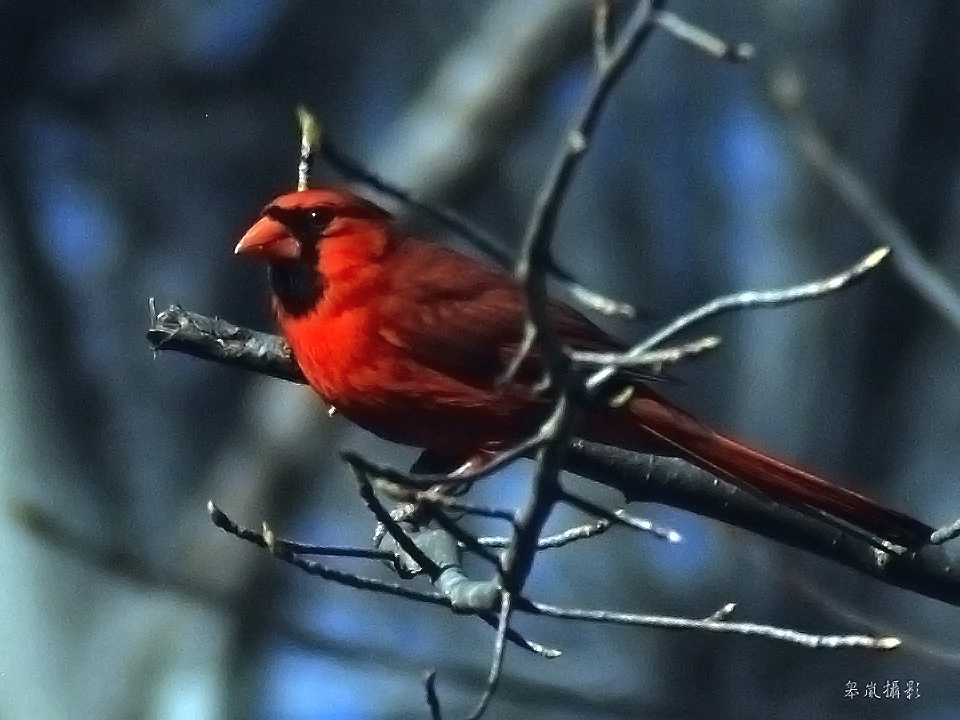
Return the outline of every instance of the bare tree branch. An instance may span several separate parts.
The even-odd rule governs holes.
[[[893,637],[877,637],[862,635],[816,635],[783,628],[752,623],[730,622],[722,618],[728,615],[727,606],[705,619],[693,619],[619,612],[565,609],[541,603],[533,603],[533,612],[556,618],[680,630],[704,630],[712,632],[741,634],[768,638],[813,649],[820,648],[850,648],[854,647],[875,650],[890,650],[900,646],[900,639]]]
[[[211,502],[208,506],[214,524],[238,538],[269,550],[274,557],[307,573],[348,587],[390,595],[426,604],[445,607],[458,612],[468,612],[476,615],[493,627],[499,627],[498,616],[487,609],[497,595],[485,601],[472,600],[467,594],[451,592],[452,586],[443,584],[443,576],[449,567],[458,564],[450,559],[450,552],[440,543],[425,543],[422,548],[415,545],[413,534],[397,529],[397,536],[414,545],[414,553],[421,568],[428,567],[434,569],[444,562],[448,567],[436,570],[436,577],[428,572],[437,587],[441,589],[441,593],[431,593],[414,590],[405,586],[331,568],[321,563],[303,558],[300,553],[289,549],[303,544],[279,539],[264,522],[262,533],[257,533],[237,524]],[[508,630],[506,637],[514,644],[549,659],[559,656],[560,652],[527,640],[514,630]],[[395,554],[395,567],[400,565],[401,559]]]
[[[306,380],[297,364],[285,339],[276,335],[251,330],[234,325],[215,317],[209,317],[186,311],[176,305],[157,312],[152,298],[150,304],[152,323],[147,333],[147,338],[154,350],[170,350],[221,363],[225,365],[242,368],[281,379],[306,384]]]
[[[811,648],[837,649],[855,647],[874,650],[890,650],[900,645],[898,638],[860,635],[819,635],[773,626],[751,623],[735,623],[727,621],[735,608],[735,604],[729,603],[703,619],[562,607],[518,597],[515,604],[508,590],[500,593],[500,610],[497,614],[497,641],[486,692],[477,710],[484,708],[498,680],[504,641],[508,639],[516,643],[524,644],[545,657],[556,657],[560,652],[547,650],[536,644],[521,640],[520,636],[509,627],[509,618],[514,608],[520,612],[567,620],[576,620],[643,627],[656,627],[664,629],[704,631],[758,636]],[[261,537],[227,520],[219,526],[237,528],[236,536],[268,549],[281,559],[311,574],[315,574],[315,564],[296,557],[278,553],[277,547],[296,547],[304,544],[278,539],[267,528]],[[399,530],[412,542],[416,542],[426,556],[437,549],[438,545],[420,544],[422,530]],[[410,593],[391,593],[405,598],[436,605],[447,605],[435,595]],[[490,622],[487,611],[479,607],[458,607],[450,605],[452,609],[475,614]],[[439,555],[431,557],[423,564],[453,564],[446,550]],[[348,581],[349,586],[379,591],[379,587],[363,587]],[[335,577],[327,577],[338,582],[342,581]]]
[[[211,583],[209,579],[193,577],[155,567],[142,555],[117,546],[109,546],[98,540],[71,530],[66,522],[36,506],[22,504],[13,508],[14,517],[29,533],[66,555],[150,593],[170,593],[192,603],[229,615],[235,614],[241,606],[241,598],[234,592]],[[391,672],[406,673],[411,669],[410,651],[385,644],[371,643],[355,638],[347,643],[304,625],[286,613],[278,611],[265,615],[266,630],[305,652],[321,654],[338,662]],[[611,715],[613,706],[621,711],[626,704],[631,716],[646,716],[651,709],[626,697],[611,698],[609,702],[580,694],[572,687],[552,685],[516,677],[501,691],[513,702],[541,710],[545,707],[566,708],[572,706],[601,715]],[[456,657],[445,657],[443,667],[445,678],[472,688],[484,688],[488,678],[467,662]],[[309,547],[303,544],[277,540],[293,546]]]
[[[753,45],[749,43],[726,41],[698,26],[692,24],[673,13],[662,10],[656,13],[656,21],[660,28],[682,41],[706,53],[715,59],[738,63],[749,61],[754,57],[755,49]]]
[[[567,449],[563,466],[570,471],[623,492],[628,500],[659,503],[674,506],[733,525],[839,563],[882,582],[960,606],[960,566],[951,555],[950,546],[930,546],[898,556],[883,552],[858,537],[793,508],[756,497],[680,459],[631,452],[573,438]],[[172,350],[183,352],[186,344],[191,355],[301,383],[303,378],[281,337],[239,328],[225,321],[188,312],[175,305],[159,313],[162,317],[147,334],[156,351]],[[176,337],[176,344],[167,345],[168,336]],[[179,332],[182,327],[190,328],[188,333]]]
[[[511,378],[535,341],[543,350],[549,374],[555,382],[563,372],[565,359],[560,342],[547,321],[547,300],[546,271],[552,261],[550,246],[568,189],[596,128],[602,109],[619,80],[655,27],[655,14],[665,4],[665,0],[640,0],[622,32],[600,68],[594,85],[566,135],[538,195],[515,266],[514,274],[525,290],[528,302],[529,318],[525,330],[525,341],[505,376]]]
[[[622,491],[629,501],[654,502],[674,506],[745,529],[783,544],[807,551],[870,576],[885,583],[960,606],[960,567],[948,547],[929,545],[902,554],[878,548],[867,539],[805,512],[746,492],[678,458],[668,458],[631,452],[575,438],[567,450],[566,467],[570,471]]]
[[[882,262],[889,252],[887,248],[882,247],[875,250],[849,268],[825,278],[784,288],[764,291],[743,291],[716,298],[680,316],[624,353],[605,353],[571,352],[572,358],[578,362],[602,364],[608,365],[594,374],[586,383],[588,388],[597,388],[613,378],[621,367],[634,367],[643,361],[656,346],[675,336],[680,332],[707,319],[730,311],[761,307],[779,307],[787,304],[819,298],[849,286],[862,278]]]
[[[857,215],[879,241],[894,250],[893,261],[901,277],[935,310],[956,329],[960,330],[960,293],[919,250],[919,245],[904,225],[851,166],[834,150],[802,105],[803,88],[801,79],[793,72],[785,71],[775,79],[773,95],[790,120],[797,144],[804,158],[853,213]]]
[[[521,612],[559,619],[686,631],[701,631],[738,634],[766,638],[814,649],[858,648],[873,650],[892,650],[900,645],[899,638],[887,636],[812,634],[786,628],[754,623],[728,621],[735,608],[735,604],[729,603],[703,619],[574,608],[565,608],[520,597],[514,603],[513,594],[506,590],[501,592],[494,657],[485,690],[471,718],[480,718],[497,686],[502,668],[504,644],[506,640],[524,644],[519,635],[509,627],[509,620],[514,608]],[[278,555],[275,548],[282,544],[286,547],[302,546],[304,544],[277,540],[268,529],[260,539],[253,532],[242,530],[236,536],[269,549],[282,560],[313,574],[314,564],[297,558]],[[432,604],[444,604],[432,596],[426,595],[418,598],[414,593],[399,596]],[[546,657],[556,657],[560,652],[546,650],[534,643],[527,643],[531,649]],[[471,612],[490,622],[487,611],[477,607],[461,608],[460,612]],[[441,556],[429,558],[429,563],[439,564],[449,562],[445,553]],[[407,538],[419,544],[420,531],[414,529]],[[424,552],[429,553],[438,546],[423,545]]]
[[[391,553],[394,570],[403,578],[425,573],[439,593],[427,593],[329,568],[302,555],[327,553],[299,552],[311,546],[279,540],[265,524],[260,535],[240,527],[212,508],[213,521],[236,536],[267,548],[274,556],[305,571],[355,588],[375,590],[476,615],[498,629],[487,684],[471,718],[483,716],[500,680],[507,640],[549,657],[558,653],[526,640],[509,624],[515,610],[564,619],[757,635],[809,647],[890,649],[900,644],[896,638],[812,635],[782,628],[730,622],[731,604],[703,619],[663,617],[600,610],[566,609],[525,599],[524,588],[542,542],[541,533],[557,503],[565,502],[605,520],[656,531],[652,523],[638,524],[568,493],[559,482],[562,469],[599,465],[582,474],[620,489],[628,499],[663,499],[652,489],[652,479],[668,460],[631,453],[616,460],[647,465],[642,477],[621,472],[622,467],[600,459],[618,450],[570,440],[586,389],[596,391],[625,367],[651,361],[651,350],[686,327],[728,309],[790,302],[831,292],[855,279],[878,263],[887,251],[877,251],[846,272],[823,281],[767,293],[743,293],[718,299],[678,319],[629,351],[616,357],[574,356],[548,321],[547,276],[558,273],[591,305],[612,312],[616,304],[574,283],[554,262],[550,246],[568,188],[594,132],[603,106],[629,64],[657,26],[720,59],[745,60],[753,53],[750,46],[727,43],[665,11],[665,0],[639,0],[619,36],[613,38],[609,4],[596,5],[594,34],[598,68],[595,82],[579,110],[545,179],[525,232],[514,274],[524,291],[528,310],[523,340],[503,379],[511,379],[532,348],[540,350],[544,374],[541,385],[554,404],[552,412],[533,436],[509,449],[484,468],[467,468],[439,477],[378,467],[353,453],[344,456],[356,476],[362,498],[378,522],[377,543]],[[811,510],[788,507],[738,489],[697,469],[680,480],[699,476],[694,492],[672,490],[681,506],[702,505],[717,518],[745,520],[742,525],[902,585],[908,577],[910,588],[958,604],[957,581],[941,547],[905,548],[881,542],[854,527]],[[156,349],[168,347],[243,367],[242,356],[253,352],[258,371],[303,382],[288,348],[278,342],[271,353],[263,351],[270,339],[230,325],[231,341],[218,342],[215,321],[171,308],[163,319],[157,312],[149,336]],[[501,464],[532,454],[536,462],[529,497],[515,512],[477,506],[450,498]],[[456,216],[424,205],[364,170],[323,141],[315,123],[305,121],[298,187],[305,188],[315,150],[346,172],[424,211],[483,247],[488,241]],[[511,521],[513,533],[501,558],[496,558],[445,512],[453,510]],[[495,565],[495,577],[486,581],[470,581],[460,566],[464,550],[477,553]],[[669,349],[654,359],[657,364],[700,354],[717,344],[711,338]],[[431,716],[442,716],[432,673],[424,682]],[[378,487],[407,502],[390,513],[377,496]],[[595,374],[587,382],[573,367],[575,363],[594,364]],[[364,559],[383,556],[355,553]]]
[[[325,132],[320,137],[319,156],[337,172],[346,177],[359,182],[421,213],[435,222],[449,229],[489,257],[504,266],[510,266],[513,261],[512,256],[501,241],[495,238],[475,223],[452,210],[421,199],[404,189],[369,171],[338,148]],[[557,278],[570,295],[588,307],[600,313],[631,318],[636,317],[636,309],[627,303],[608,298],[588,288],[576,279],[573,274],[551,259],[547,271]]]

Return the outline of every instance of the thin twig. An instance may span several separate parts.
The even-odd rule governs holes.
[[[941,545],[960,536],[960,518],[952,523],[939,528],[931,535],[930,542],[935,545]]]
[[[322,546],[277,539],[275,545],[283,551],[303,555],[316,555],[332,557],[347,557],[385,561],[390,561],[394,560],[394,554],[387,551],[366,548]],[[207,510],[214,525],[232,535],[261,547],[267,547],[261,534],[237,524],[218,508],[213,501],[209,500],[207,504]]]
[[[687,618],[596,610],[565,608],[531,601],[530,608],[519,608],[537,614],[557,618],[623,625],[649,627],[677,630],[695,630],[763,637],[809,648],[835,649],[844,648],[859,648],[875,650],[892,650],[902,643],[897,637],[877,637],[861,635],[817,635],[774,626],[753,623],[729,622],[724,620]]]
[[[700,27],[692,24],[670,12],[663,10],[656,12],[656,23],[664,30],[679,40],[688,44],[706,53],[715,59],[739,63],[751,60],[755,54],[755,47],[750,43],[726,41]]]
[[[505,649],[505,642],[513,609],[513,596],[511,592],[505,590],[501,596],[501,605],[499,613],[499,621],[494,650],[494,654],[490,669],[486,686],[473,713],[469,716],[471,720],[479,720],[486,710],[499,684],[502,674]]]
[[[540,428],[537,435],[545,440],[537,445],[531,496],[517,514],[512,541],[504,556],[502,578],[504,593],[521,594],[533,564],[542,530],[561,494],[558,479],[576,413],[569,398],[575,386],[569,362],[559,337],[549,321],[546,273],[552,262],[551,244],[562,205],[574,174],[594,132],[602,109],[624,71],[653,29],[652,15],[664,2],[640,0],[619,39],[601,67],[594,85],[568,132],[541,188],[527,227],[513,273],[524,290],[528,311],[524,329],[524,338],[502,380],[511,379],[518,370],[523,359],[536,344],[542,352],[544,378],[554,395],[554,410]]]
[[[560,533],[543,538],[537,543],[538,550],[551,549],[558,549],[577,541],[601,535],[615,525],[612,521],[602,518],[592,523],[574,527]]]
[[[586,308],[607,316],[634,319],[637,315],[637,309],[631,304],[606,296],[575,281],[564,281],[563,286],[571,298]]]
[[[689,342],[666,348],[651,351],[638,358],[638,367],[650,367],[656,370],[665,365],[672,365],[698,358],[718,348],[721,344],[721,337],[714,335],[709,335]]]
[[[513,593],[520,594],[531,571],[541,532],[555,505],[562,497],[558,479],[562,466],[564,453],[571,428],[573,416],[570,401],[564,389],[557,401],[551,416],[541,425],[540,434],[549,440],[537,450],[536,467],[532,480],[532,491],[527,501],[517,513],[514,527],[513,540],[507,550],[503,562],[504,570],[502,574],[504,589]]]
[[[654,372],[663,365],[675,364],[699,357],[719,347],[721,343],[721,337],[714,335],[710,335],[674,346],[652,350],[635,358],[628,364],[619,361],[625,360],[624,353],[605,353],[571,350],[569,354],[573,361],[581,364],[600,365],[615,364],[624,369],[653,368]]]
[[[565,358],[559,338],[548,321],[547,305],[548,301],[545,271],[552,263],[550,247],[561,209],[574,174],[591,140],[602,110],[611,92],[636,54],[655,27],[654,14],[665,4],[665,0],[640,0],[610,53],[590,92],[567,134],[540,190],[526,230],[514,271],[516,278],[524,288],[528,304],[528,320],[525,326],[525,342],[505,377],[512,377],[520,365],[520,361],[536,341],[543,352],[546,371],[552,382],[557,382],[564,369]]]
[[[518,608],[522,611],[554,618],[680,630],[701,630],[759,636],[812,648],[846,648],[855,647],[878,650],[890,650],[900,645],[900,640],[893,637],[875,637],[859,635],[815,635],[778,627],[752,623],[732,623],[715,617],[728,615],[733,610],[726,606],[704,620],[601,610],[589,610],[559,607],[549,604],[525,600]],[[449,606],[449,600],[445,596],[413,591],[406,588],[325,568],[318,563],[309,562],[283,551],[270,530],[266,527],[260,542],[255,543],[269,549],[280,559],[305,571],[355,588],[373,590],[432,604]],[[497,623],[499,644],[500,633],[514,641],[508,627],[509,610],[505,619],[502,603]],[[502,655],[502,647],[497,651]]]
[[[300,106],[296,109],[301,132],[301,142],[300,157],[298,165],[298,180],[297,187],[299,192],[305,191],[309,186],[310,177],[317,149],[321,142],[322,130],[314,114],[309,111],[305,106]]]
[[[431,720],[442,720],[442,714],[439,699],[436,690],[436,670],[431,670],[425,674],[423,682],[425,690],[427,704],[431,715]]]
[[[731,602],[726,604],[705,618],[708,621],[725,621],[730,617],[737,607],[736,603]]]
[[[379,523],[398,545],[419,567],[422,572],[426,573],[432,582],[436,582],[443,570],[441,566],[425,553],[403,529],[380,502],[375,495],[372,485],[363,467],[355,464],[349,464],[357,481],[361,497],[364,501]]]
[[[497,627],[496,617],[487,609],[494,598],[504,592],[499,583],[492,581],[474,581],[465,577],[460,569],[458,559],[447,557],[439,563],[428,554],[426,547],[421,547],[403,529],[377,499],[363,468],[357,465],[351,465],[359,485],[361,496],[380,524],[399,546],[428,576],[433,584],[442,590],[445,598],[449,600],[453,610],[473,612],[489,625]],[[544,657],[557,657],[560,651],[549,649],[528,640],[515,631],[506,629],[507,637],[513,642]]]
[[[269,550],[276,558],[309,574],[352,588],[377,592],[476,615],[491,627],[498,627],[497,615],[483,609],[479,603],[459,602],[450,592],[432,593],[414,590],[405,586],[334,569],[319,562],[305,559],[287,549],[291,544],[277,538],[274,532],[264,522],[262,533],[257,533],[235,523],[214,505],[215,512],[211,510],[211,519],[223,530],[241,539]],[[528,640],[514,630],[508,629],[507,639],[514,644],[548,659],[558,657],[561,652]],[[441,572],[436,583],[438,587],[448,587],[447,583],[452,568],[448,567]],[[417,547],[417,553],[427,566],[436,566],[436,562]],[[482,584],[470,581],[475,587]]]
[[[420,489],[428,489],[438,486],[453,486],[469,482],[475,482],[491,475],[508,464],[528,455],[542,445],[547,439],[542,432],[538,433],[495,455],[484,465],[459,474],[418,474],[402,471],[396,468],[374,463],[354,452],[348,451],[341,453],[341,457],[350,464],[362,467],[371,476],[403,486]]]
[[[561,500],[583,512],[619,525],[650,534],[659,539],[674,544],[681,542],[682,538],[677,531],[657,525],[647,520],[633,517],[622,510],[610,511],[585,499],[564,491]]]
[[[122,579],[133,587],[140,587],[155,597],[167,593],[233,617],[243,603],[240,593],[208,583],[203,580],[154,566],[140,553],[75,532],[58,517],[36,506],[16,503],[11,509],[14,517],[31,535],[53,547],[64,556],[86,564],[106,574]],[[412,659],[408,650],[401,650],[388,643],[384,645],[372,644],[361,638],[354,638],[347,644],[329,637],[283,613],[271,613],[265,619],[271,632],[305,652],[336,658],[338,662],[374,666],[394,672],[408,670]],[[564,703],[590,703],[571,688],[561,689],[562,697],[558,697],[558,689],[515,678],[510,687],[501,691],[511,694],[517,702],[528,703],[532,700],[542,709],[543,703],[556,703],[559,708]],[[445,675],[465,685],[481,684],[474,669],[465,661],[454,659],[444,665]]]
[[[573,527],[559,533],[542,538],[538,541],[537,550],[558,549],[574,542],[603,534],[613,526],[613,522],[606,519],[600,519],[593,522]],[[480,545],[492,548],[506,548],[512,539],[508,537],[481,537],[476,539]]]
[[[303,559],[297,554],[286,549],[284,543],[277,542],[273,532],[256,533],[235,523],[211,503],[207,505],[213,522],[224,531],[248,542],[269,550],[279,559],[300,569],[309,574],[318,576],[345,586],[397,596],[429,604],[450,606],[450,600],[439,594],[416,591],[400,585],[330,568],[322,563]]]
[[[653,531],[662,539],[672,542],[679,542],[680,536],[675,531],[657,526],[650,521],[630,515],[621,509],[609,514],[603,509],[603,517],[593,522],[573,527],[559,533],[542,538],[538,541],[537,550],[558,549],[577,541],[591,538],[603,534],[615,525],[620,524],[643,531]],[[475,540],[482,546],[494,548],[504,548],[509,545],[511,538],[505,537],[480,537]]]
[[[515,523],[515,512],[511,510],[480,505],[464,501],[444,494],[434,489],[415,493],[415,500],[434,506],[475,516],[501,520],[511,523]]]
[[[597,73],[602,73],[609,60],[610,47],[612,43],[614,22],[612,5],[611,0],[594,0],[593,26],[593,43]]]
[[[620,367],[627,367],[654,348],[680,332],[700,322],[727,312],[749,308],[780,306],[821,297],[851,285],[877,266],[889,253],[889,248],[880,247],[847,269],[826,278],[785,288],[763,291],[746,291],[718,297],[679,317],[624,353],[577,353],[581,361],[607,365],[589,378],[586,384],[588,388],[593,389],[601,386],[615,376]]]
[[[345,176],[353,179],[405,205],[418,211],[435,222],[446,227],[467,241],[479,250],[503,265],[508,266],[512,261],[510,253],[502,247],[502,243],[472,222],[452,210],[421,200],[408,191],[384,179],[368,170],[340,150],[333,142],[328,134],[324,134],[320,148],[320,156],[335,170]],[[554,269],[560,278],[569,281],[573,279],[571,274],[559,268]]]

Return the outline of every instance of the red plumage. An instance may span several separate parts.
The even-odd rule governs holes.
[[[455,462],[463,462],[492,447],[509,445],[534,431],[551,407],[532,387],[538,365],[533,357],[513,382],[499,387],[496,382],[521,341],[525,312],[524,294],[512,277],[497,268],[437,244],[409,237],[396,227],[384,210],[343,190],[314,189],[281,196],[271,203],[237,246],[236,253],[259,255],[270,261],[274,301],[279,323],[308,381],[318,393],[348,419],[388,440],[430,450]],[[770,498],[823,511],[889,540],[912,545],[924,542],[932,530],[919,521],[724,437],[639,383],[630,401],[622,409],[588,409],[576,433],[585,439],[638,451],[656,450],[681,457],[709,471],[755,489]],[[572,348],[605,351],[621,349],[621,344],[571,308],[557,301],[550,305],[550,317],[561,339]]]

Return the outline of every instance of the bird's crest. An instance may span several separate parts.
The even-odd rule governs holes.
[[[335,189],[312,188],[302,191],[298,191],[279,196],[264,209],[263,214],[284,222],[292,214],[298,215],[316,212],[329,217],[342,216],[367,219],[388,219],[392,216],[381,207],[346,190]]]

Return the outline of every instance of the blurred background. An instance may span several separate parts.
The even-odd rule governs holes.
[[[331,544],[367,545],[374,527],[334,449],[355,448],[377,460],[406,465],[416,456],[330,419],[308,389],[171,354],[153,357],[145,340],[149,297],[261,329],[271,328],[263,268],[234,259],[231,247],[268,200],[295,186],[298,140],[294,108],[301,101],[315,108],[340,148],[389,180],[466,214],[511,245],[516,243],[545,169],[593,74],[590,0],[126,1],[0,0],[0,435],[0,718],[102,718],[425,718],[421,675],[437,667],[440,697],[452,717],[467,712],[483,684],[494,634],[474,618],[343,588],[308,577],[213,528],[203,507],[209,497],[246,525],[267,519],[282,536]],[[802,158],[793,125],[773,101],[773,87],[800,89],[800,109],[914,235],[918,251],[960,287],[960,8],[948,0],[676,1],[670,9],[724,37],[755,42],[758,56],[748,65],[724,64],[657,32],[615,92],[561,217],[556,254],[594,288],[644,307],[644,321],[610,326],[628,340],[720,292],[782,285],[827,274],[853,262],[879,243]],[[553,662],[512,651],[490,718],[956,718],[960,701],[960,609],[883,585],[805,554],[668,507],[632,508],[683,533],[678,547],[619,531],[539,559],[530,595],[561,604],[702,617],[733,600],[738,618],[817,632],[891,632],[906,638],[895,653],[807,650],[757,639],[518,620],[529,637],[565,651]],[[937,525],[960,516],[960,395],[958,326],[914,291],[890,263],[854,289],[813,304],[728,317],[712,325],[726,340],[713,356],[684,369],[670,396],[718,425]],[[519,466],[479,491],[480,497],[519,498],[525,469]],[[865,699],[866,684],[918,682],[920,698]],[[857,682],[861,696],[844,698],[847,681]],[[556,528],[579,520],[562,514]]]

